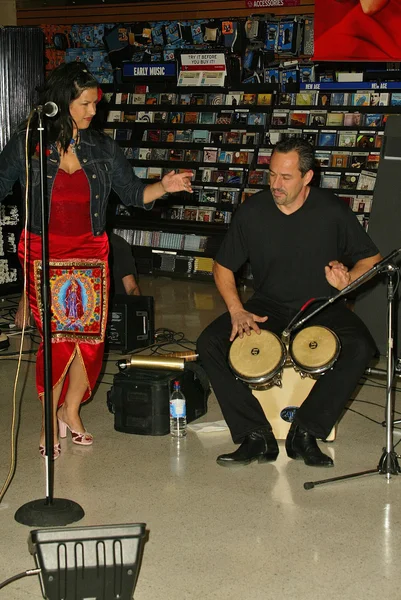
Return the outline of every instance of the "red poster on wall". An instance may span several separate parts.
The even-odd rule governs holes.
[[[332,61],[401,61],[401,0],[315,0],[315,46],[314,59]]]

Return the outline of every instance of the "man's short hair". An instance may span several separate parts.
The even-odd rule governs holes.
[[[279,142],[275,145],[273,153],[279,152],[285,154],[294,151],[298,152],[299,160],[299,169],[303,178],[309,170],[313,170],[315,162],[313,146],[305,140],[298,138],[290,138]]]

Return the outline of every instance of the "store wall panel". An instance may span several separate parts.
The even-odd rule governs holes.
[[[246,8],[246,0],[214,0],[201,3],[193,0],[172,0],[153,3],[145,2],[103,5],[63,6],[49,6],[36,8],[39,3],[26,1],[17,2],[17,25],[66,24],[120,22],[128,22],[138,20],[190,19],[228,17],[245,17],[251,14],[273,14],[277,15],[290,14],[310,14],[314,12],[314,0],[300,0],[300,6],[281,8]]]
[[[0,0],[0,26],[15,26],[17,23],[16,4],[15,0]]]

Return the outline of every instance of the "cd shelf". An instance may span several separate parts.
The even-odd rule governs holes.
[[[205,241],[204,256],[213,257],[237,207],[242,201],[257,192],[268,189],[268,170],[273,147],[278,141],[291,137],[302,137],[315,146],[317,167],[315,181],[323,188],[331,189],[350,206],[363,226],[367,228],[387,116],[401,112],[401,82],[378,87],[377,83],[353,82],[351,84],[300,84],[298,90],[290,93],[275,86],[267,92],[264,86],[253,86],[251,91],[223,89],[170,87],[168,92],[151,86],[120,86],[108,97],[110,110],[105,132],[118,142],[139,178],[147,182],[156,181],[173,168],[178,171],[190,169],[193,173],[193,195],[183,193],[171,196],[159,203],[154,216],[143,220],[135,210],[135,220],[124,226],[180,234],[179,248],[162,247],[161,251],[183,252],[195,255],[200,249],[184,249],[185,235],[204,235]],[[134,244],[137,248],[145,244],[143,236],[137,236]],[[153,239],[147,234],[146,243]]]

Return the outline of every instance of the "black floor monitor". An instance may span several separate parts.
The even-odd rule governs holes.
[[[108,349],[120,351],[124,354],[137,349],[146,347],[154,343],[154,298],[151,296],[139,296],[117,295],[111,300],[109,312],[109,319],[107,333]]]
[[[30,552],[34,556],[37,567],[41,569],[40,578],[43,596],[49,600],[73,599],[78,600],[90,599],[121,600],[131,600],[135,589],[146,532],[146,525],[144,523],[126,524],[32,530],[28,541]]]

